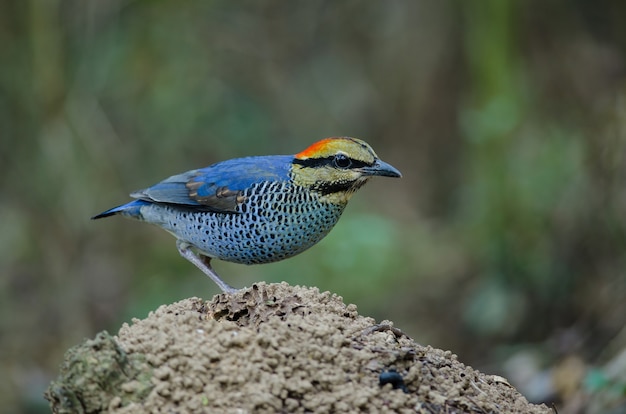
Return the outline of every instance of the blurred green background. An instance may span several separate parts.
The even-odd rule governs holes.
[[[90,216],[128,200],[127,194],[174,174],[237,156],[294,153],[325,136],[348,135],[368,140],[381,158],[403,171],[402,180],[376,179],[358,193],[331,235],[310,251],[282,263],[249,267],[218,262],[215,269],[234,287],[261,281],[311,285],[337,293],[377,320],[389,319],[419,342],[454,351],[463,362],[489,373],[504,375],[532,401],[556,402],[559,412],[626,412],[626,54],[626,2],[616,1],[321,1],[5,0],[0,6],[0,342],[0,404],[6,412],[47,412],[41,392],[56,375],[65,349],[104,329],[116,332],[121,323],[164,304],[194,295],[210,299],[217,288],[177,253],[172,237],[158,228],[117,218],[92,223]]]

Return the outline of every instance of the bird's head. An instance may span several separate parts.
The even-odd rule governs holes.
[[[359,139],[348,137],[335,137],[324,139],[313,144],[294,156],[292,172],[292,176],[295,183],[321,193],[322,197],[332,203],[347,203],[353,193],[366,183],[369,178],[373,176],[401,177],[401,173],[394,167],[380,160],[370,145]]]

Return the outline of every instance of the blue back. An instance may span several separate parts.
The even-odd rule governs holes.
[[[228,192],[235,193],[245,190],[254,184],[266,181],[272,182],[289,180],[289,174],[294,156],[280,156],[262,156],[233,159],[217,163],[205,168],[189,171],[169,178],[151,187],[131,194],[135,198],[147,201],[194,206],[203,206],[220,210],[220,206],[215,201],[218,191],[226,193],[224,198],[228,196]]]
[[[294,155],[274,155],[239,158],[220,162],[204,168],[190,171],[170,177],[148,188],[132,193],[131,197],[139,199],[108,210],[93,218],[101,218],[120,213],[128,216],[140,218],[140,207],[154,202],[159,203],[171,204],[218,212],[234,212],[237,201],[237,195],[254,184],[266,181],[273,182],[290,180],[289,175]]]

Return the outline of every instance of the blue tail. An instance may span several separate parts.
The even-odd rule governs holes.
[[[115,207],[105,211],[91,218],[93,220],[107,217],[118,214],[129,217],[137,219],[141,219],[140,207],[151,204],[149,202],[142,200],[135,200],[126,204]]]

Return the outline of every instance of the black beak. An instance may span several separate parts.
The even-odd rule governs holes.
[[[372,176],[400,177],[403,177],[399,170],[387,163],[381,160],[377,159],[373,165],[366,167],[360,169],[365,175]]]

